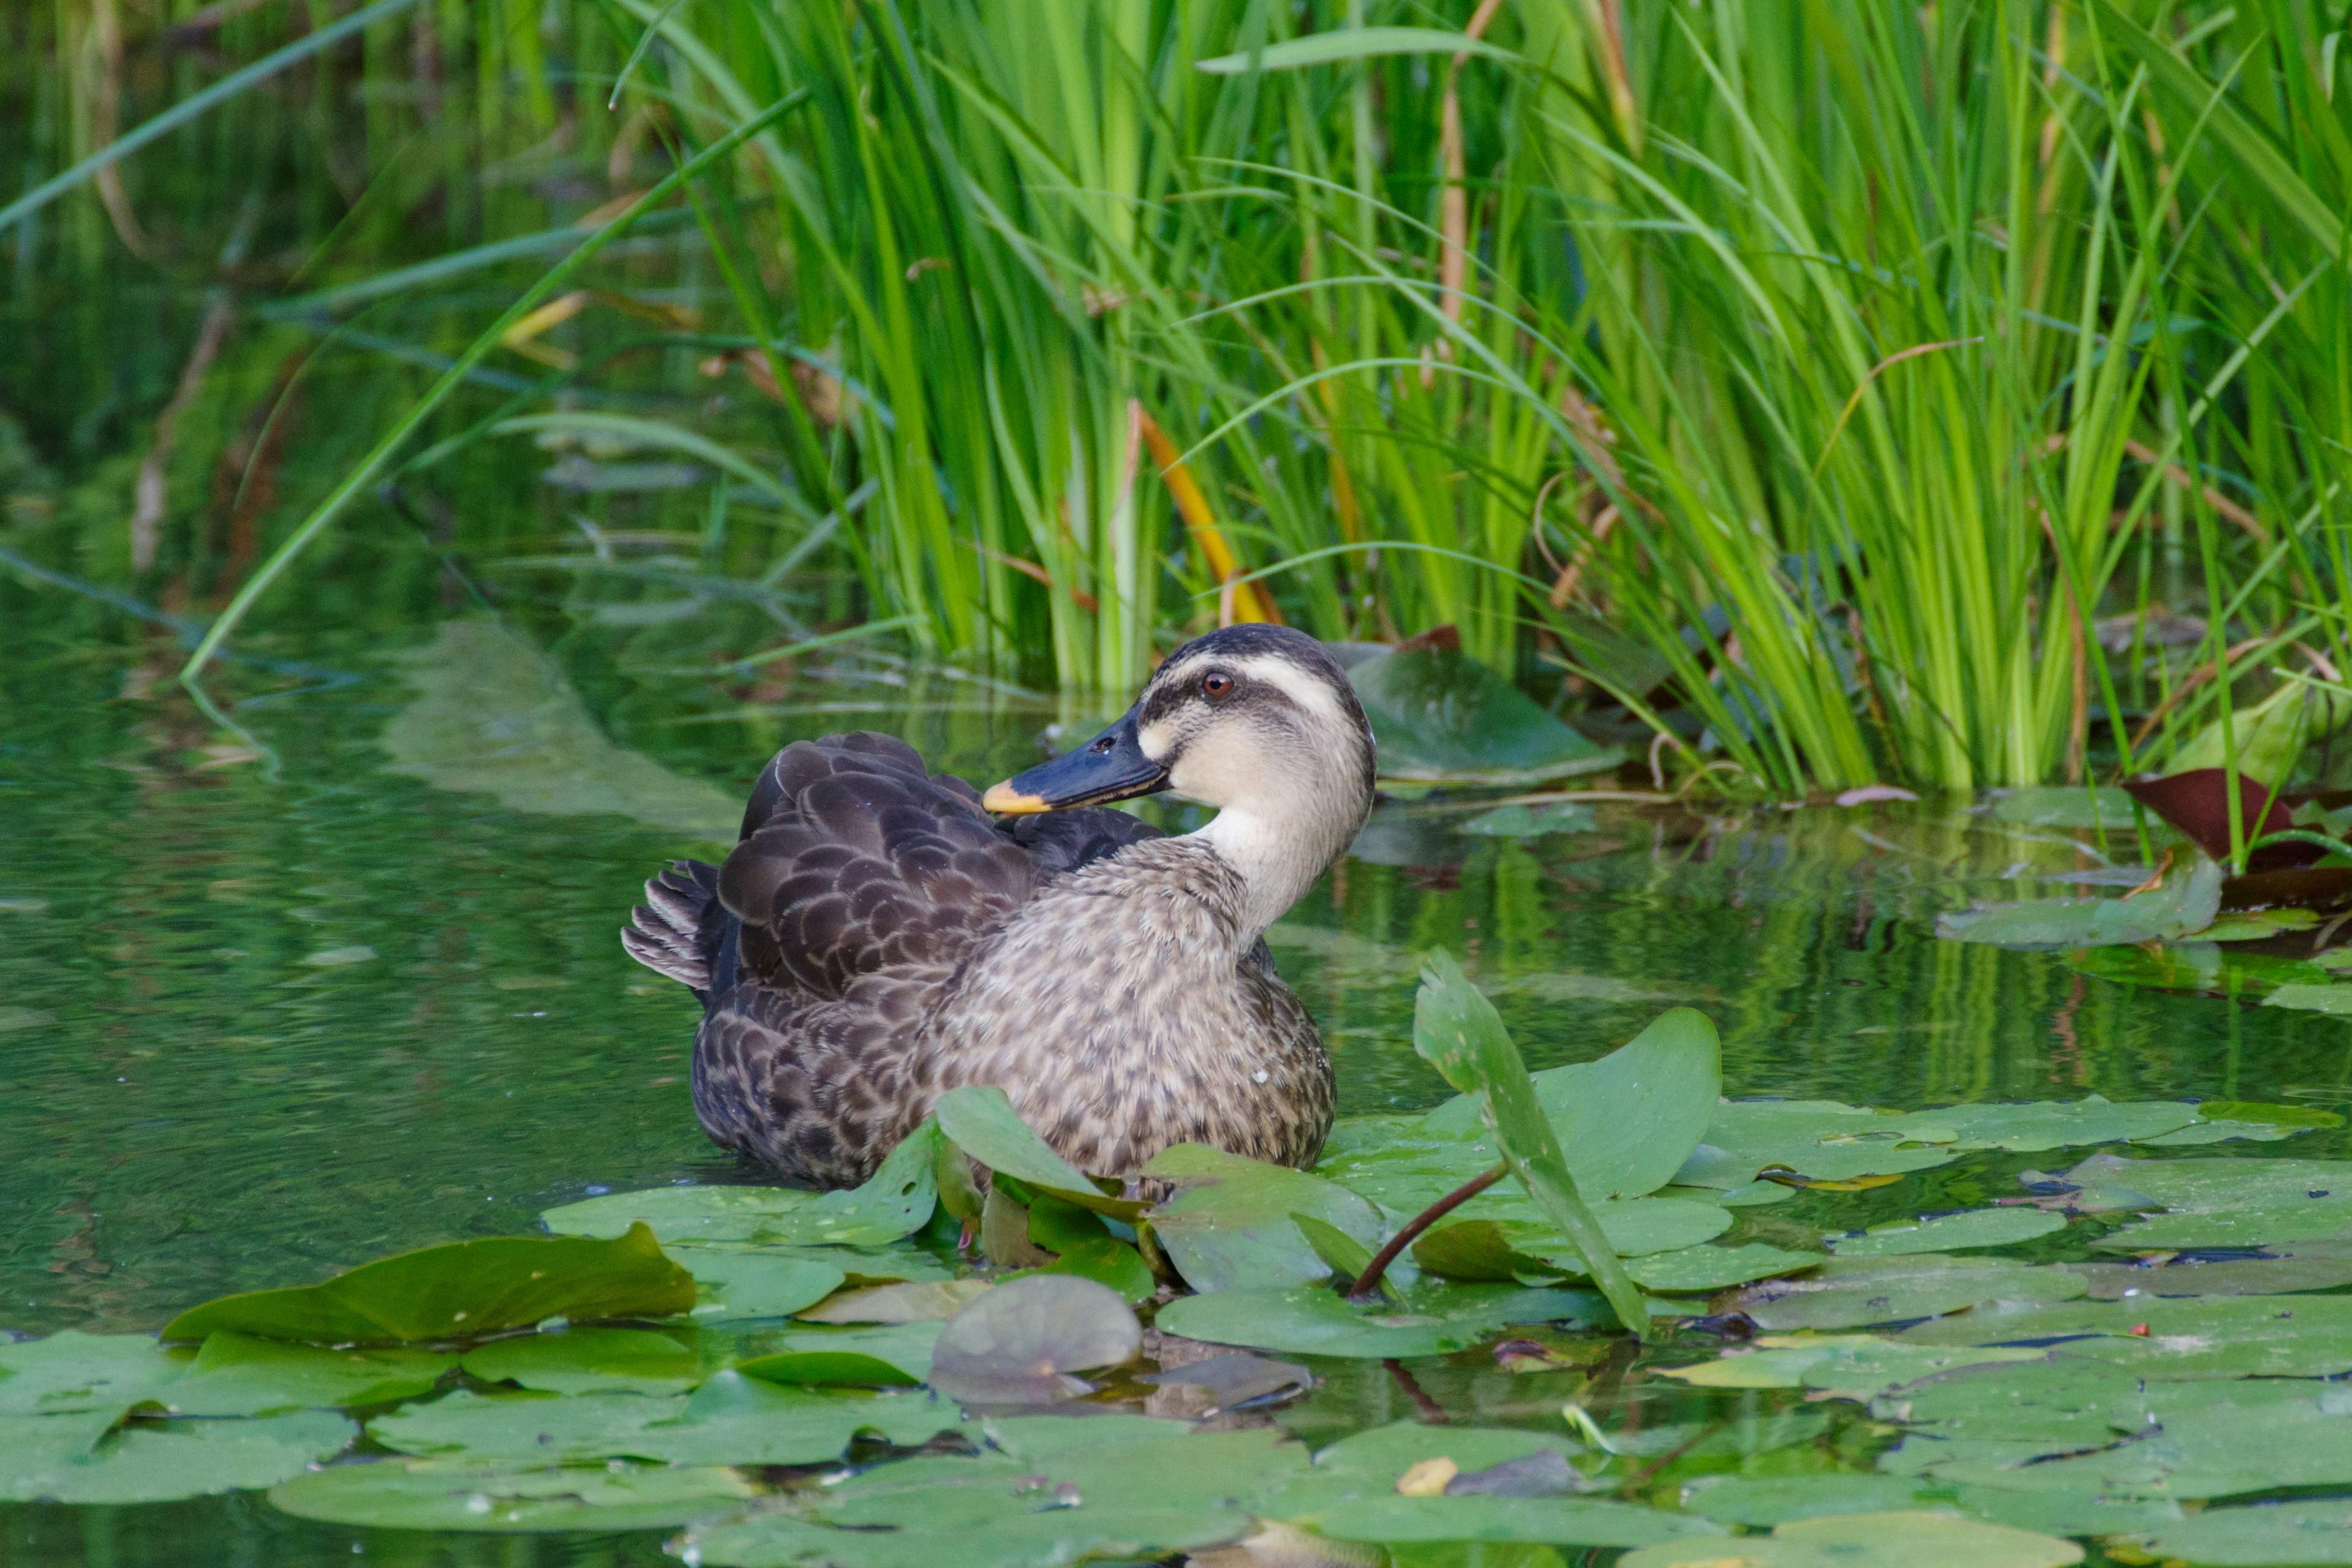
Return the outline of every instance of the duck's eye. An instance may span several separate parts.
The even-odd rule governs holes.
[[[1221,699],[1231,693],[1235,685],[1234,678],[1221,672],[1213,672],[1202,678],[1200,689],[1203,695],[1212,699]]]

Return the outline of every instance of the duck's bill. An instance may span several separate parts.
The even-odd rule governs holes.
[[[985,809],[1001,815],[1030,814],[1118,801],[1164,790],[1168,784],[1167,771],[1144,754],[1131,713],[1087,744],[991,787],[982,798]]]

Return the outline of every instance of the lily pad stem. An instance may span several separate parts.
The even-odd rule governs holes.
[[[1498,1162],[1495,1166],[1442,1197],[1403,1226],[1375,1254],[1349,1292],[1348,1299],[1351,1303],[1362,1303],[1377,1298],[1384,1271],[1396,1257],[1438,1220],[1491,1186],[1508,1172],[1508,1162]]]

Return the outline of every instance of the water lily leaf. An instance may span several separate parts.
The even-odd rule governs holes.
[[[1511,1282],[1526,1278],[1557,1277],[1565,1271],[1545,1259],[1515,1250],[1500,1225],[1492,1220],[1473,1220],[1434,1226],[1415,1241],[1411,1249],[1415,1262],[1428,1273],[1463,1281]]]
[[[1108,1237],[1109,1232],[1100,1216],[1089,1209],[1057,1197],[1047,1192],[1034,1192],[1029,1204],[1028,1239],[1049,1252],[1059,1253]]]
[[[1836,1329],[1937,1316],[1990,1300],[2052,1302],[2080,1296],[2086,1287],[2077,1277],[2003,1258],[1963,1258],[1927,1254],[1885,1259],[1834,1259],[1803,1277],[1771,1280],[1739,1292],[1728,1304],[1769,1331]]]
[[[105,1420],[94,1414],[0,1418],[0,1499],[94,1504],[149,1502],[273,1485],[343,1449],[359,1431],[354,1423],[331,1412],[307,1410],[248,1419],[207,1419],[134,1424],[90,1441],[89,1427],[104,1433]]]
[[[697,1321],[718,1321],[787,1316],[818,1303],[844,1285],[847,1272],[835,1261],[784,1250],[677,1246],[668,1251],[694,1275],[699,1298],[691,1313]]]
[[[1876,1258],[2013,1245],[2064,1228],[2065,1215],[2019,1206],[1969,1211],[1874,1226],[1864,1232],[1831,1232],[1824,1238],[1840,1258]]]
[[[935,1118],[928,1117],[888,1154],[873,1177],[858,1188],[824,1193],[807,1205],[789,1211],[756,1231],[752,1239],[807,1245],[878,1246],[912,1234],[928,1224],[938,1204],[937,1164],[943,1140]]]
[[[1650,1324],[1644,1301],[1593,1215],[1580,1198],[1519,1056],[1492,1004],[1469,983],[1450,955],[1440,951],[1429,955],[1416,1003],[1414,1047],[1460,1093],[1484,1095],[1482,1112],[1492,1138],[1531,1199],[1572,1245],[1621,1321],[1633,1333],[1646,1335]]]
[[[2263,1005],[2320,1013],[2341,1016],[2352,1016],[2352,984],[2283,984],[2263,999]]]
[[[1503,805],[1474,816],[1460,826],[1460,832],[1490,837],[1522,837],[1591,831],[1597,827],[1597,818],[1590,806],[1575,802],[1554,802],[1546,804],[1514,804]]]
[[[1040,1273],[1010,1281],[989,1291],[946,1323],[933,1348],[930,1384],[946,1396],[984,1404],[1045,1404],[1087,1391],[1087,1385],[1071,1374],[1085,1370],[1122,1364],[1140,1353],[1141,1328],[1120,1294],[1089,1279]]]
[[[1382,1239],[1380,1218],[1362,1197],[1321,1177],[1188,1142],[1165,1149],[1144,1168],[1145,1174],[1174,1182],[1177,1191],[1148,1216],[1159,1243],[1188,1285],[1205,1292],[1311,1282],[1328,1277],[1330,1269],[1289,1216],[1294,1213],[1310,1214],[1371,1249]]]
[[[2306,1107],[2219,1100],[2203,1102],[2196,1107],[2198,1117],[2191,1126],[2154,1138],[2137,1141],[2153,1147],[2170,1147],[2232,1141],[2276,1142],[2310,1131],[2330,1129],[2343,1124],[2343,1118],[2336,1113]]]
[[[165,1388],[187,1373],[188,1363],[161,1347],[154,1338],[140,1334],[98,1335],[66,1329],[46,1338],[0,1345],[0,1416],[101,1411],[112,1417],[140,1403],[160,1400]]]
[[[903,1324],[947,1321],[992,1289],[991,1280],[972,1279],[902,1283],[841,1292],[798,1316],[802,1322],[853,1324]]]
[[[1108,1236],[1076,1244],[1038,1272],[1090,1280],[1111,1289],[1128,1302],[1139,1302],[1155,1295],[1158,1286],[1150,1268],[1133,1246]]]
[[[816,1201],[818,1193],[765,1186],[673,1186],[595,1196],[543,1212],[541,1221],[555,1234],[611,1237],[622,1237],[634,1224],[646,1223],[662,1242],[743,1242],[752,1240],[787,1215]]]
[[[499,1340],[466,1352],[461,1363],[465,1371],[488,1383],[512,1382],[525,1388],[569,1394],[604,1392],[679,1393],[702,1381],[703,1365],[696,1352],[670,1336],[647,1331],[587,1327]]]
[[[2129,1264],[2063,1263],[2056,1266],[2084,1278],[2091,1300],[2112,1300],[2136,1297],[2288,1294],[2299,1291],[2331,1289],[2352,1282],[2352,1240],[2282,1243],[2251,1258],[2234,1255],[2212,1261],[2199,1254],[2157,1254],[2147,1262]]]
[[[1906,1173],[1949,1163],[1957,1154],[1949,1147],[1897,1146],[1910,1142],[1889,1127],[1895,1117],[1833,1101],[1735,1101],[1716,1108],[1699,1144],[1675,1176],[1675,1184],[1725,1190],[1745,1185],[1766,1167],[1780,1166],[1819,1182],[1845,1181],[1869,1175]]]
[[[2188,870],[2168,875],[2163,886],[2146,893],[2118,899],[2058,898],[1996,905],[1942,914],[1937,922],[1938,936],[2024,951],[2043,951],[2177,940],[2195,934],[2211,923],[2220,906],[2222,872],[2213,861],[2200,858]]]
[[[1865,1399],[1962,1366],[2043,1360],[2045,1352],[2036,1349],[1914,1346],[1874,1335],[1767,1336],[1758,1339],[1753,1349],[1690,1366],[1658,1370],[1694,1386],[1718,1388],[1808,1387],[1852,1399]]]
[[[455,1354],[408,1348],[329,1349],[222,1331],[207,1337],[183,1377],[160,1392],[164,1405],[174,1415],[196,1416],[258,1415],[301,1408],[367,1406],[416,1396],[429,1392],[458,1358]],[[0,1383],[0,1397],[9,1385]]]
[[[165,1340],[199,1340],[223,1329],[268,1338],[331,1344],[394,1342],[479,1336],[561,1316],[576,1321],[601,1318],[662,1317],[688,1310],[694,1303],[693,1277],[662,1253],[650,1229],[635,1226],[612,1240],[569,1237],[490,1238],[431,1247],[366,1264],[320,1284],[227,1296],[178,1315],[163,1331]]]
[[[1777,1525],[1769,1537],[1742,1537],[1708,1558],[1698,1545],[1651,1545],[1620,1559],[1620,1568],[1915,1568],[1932,1562],[1938,1568],[2062,1568],[2083,1561],[2083,1549],[2071,1542],[2047,1535],[1922,1510],[1900,1510],[1879,1513],[1839,1514],[1801,1519]]]
[[[2131,1160],[2095,1156],[2066,1174],[2078,1186],[2108,1181],[2140,1191],[2166,1211],[2101,1238],[2095,1245],[2106,1248],[2139,1250],[2261,1247],[2272,1243],[2326,1239],[2352,1230],[2352,1161],[2210,1159]]]
[[[673,1527],[738,1506],[754,1490],[735,1470],[720,1468],[578,1466],[513,1469],[459,1461],[395,1458],[338,1466],[288,1479],[271,1489],[268,1500],[282,1512],[355,1527],[467,1531],[620,1531]]]
[[[1599,1500],[1470,1495],[1423,1497],[1391,1495],[1359,1499],[1291,1519],[1327,1538],[1382,1542],[1491,1542],[1604,1547],[1637,1547],[1698,1538],[1718,1542],[1723,1532],[1711,1521],[1629,1503]],[[1711,1565],[1722,1560],[1721,1552],[1699,1550],[1685,1554],[1690,1563]]]
[[[1219,1410],[1241,1407],[1276,1395],[1312,1390],[1317,1384],[1313,1373],[1293,1363],[1273,1361],[1243,1352],[1231,1352],[1141,1376],[1138,1381],[1160,1387],[1183,1386],[1201,1389]]]
[[[2143,946],[2084,949],[2066,953],[2069,967],[2096,977],[2145,988],[2223,994],[2257,995],[2288,984],[2328,984],[2336,977],[2315,962],[2266,952],[2249,952],[2200,940]]]
[[[612,813],[711,842],[733,843],[742,813],[740,801],[709,783],[677,774],[608,739],[555,664],[525,640],[490,618],[443,621],[433,643],[406,658],[406,674],[417,695],[385,726],[381,743],[393,759],[387,771],[412,775],[439,789],[490,794],[509,811],[559,816]]]
[[[740,1363],[735,1369],[743,1375],[785,1384],[884,1387],[917,1385],[929,1381],[932,1347],[941,1330],[940,1322],[920,1322],[874,1328],[797,1331],[782,1335],[781,1346],[772,1353]]]
[[[2186,1101],[2111,1102],[2095,1095],[2079,1101],[1963,1105],[1914,1112],[1890,1119],[1874,1131],[1962,1150],[2000,1150],[2031,1152],[2156,1136],[2188,1125],[2196,1119],[2196,1109]]]
[[[1579,1194],[1588,1200],[1643,1195],[1667,1184],[1698,1145],[1717,1109],[1721,1092],[1721,1043],[1712,1021],[1695,1009],[1677,1007],[1662,1014],[1625,1046],[1596,1061],[1567,1066],[1531,1075],[1537,1099],[1557,1136]]]
[[[2187,837],[2216,862],[2228,859],[2233,852],[2228,773],[2219,753],[2222,739],[2219,730],[2208,729],[2179,757],[2189,763],[2163,777],[2129,781],[2122,786],[2133,798]],[[2293,826],[2293,805],[2262,780],[2263,772],[2249,775],[2242,754],[2237,780],[2237,814],[2242,843]],[[2252,855],[2249,868],[2257,872],[2307,866],[2324,853],[2316,847],[2292,841],[2269,847]],[[2210,763],[2193,754],[2199,749],[2210,754]]]
[[[1699,1246],[1633,1258],[1627,1265],[1628,1273],[1646,1289],[1672,1292],[1708,1290],[1815,1268],[1826,1260],[1826,1254],[1786,1249],[1763,1243],[1749,1243],[1730,1247]]]
[[[1129,1221],[1150,1205],[1142,1202],[1103,1194],[1086,1175],[1059,1156],[1021,1118],[1003,1089],[992,1085],[951,1089],[935,1103],[934,1113],[945,1136],[982,1164],[1074,1204]]]
[[[1336,1280],[1353,1281],[1369,1268],[1372,1256],[1372,1250],[1331,1225],[1310,1215],[1293,1212],[1290,1218]]]
[[[1370,1310],[1353,1306],[1330,1289],[1316,1287],[1222,1292],[1181,1298],[1161,1308],[1155,1321],[1163,1331],[1211,1342],[1295,1353],[1378,1359],[1444,1354],[1470,1347],[1506,1323],[1562,1322],[1580,1328],[1612,1323],[1614,1316],[1602,1300],[1592,1292],[1478,1285],[1451,1287],[1423,1287],[1407,1305],[1381,1303]]]
[[[2130,830],[2138,820],[2132,795],[2123,789],[2109,787],[2042,787],[2013,790],[1996,802],[1990,814],[1997,821],[2025,826],[2080,829]]]
[[[1844,1471],[1777,1476],[1706,1475],[1685,1484],[1680,1496],[1683,1509],[1721,1523],[1756,1528],[1821,1516],[1903,1510],[1923,1506],[1919,1485],[1906,1478]]]
[[[1622,749],[1600,746],[1549,713],[1506,679],[1455,648],[1426,647],[1389,652],[1358,662],[1347,673],[1375,733],[1381,774],[1389,778],[1463,783],[1525,784],[1613,768],[1626,758]]]
[[[2318,1377],[2352,1370],[2352,1296],[2219,1296],[2043,1304],[1993,1300],[1959,1315],[1915,1325],[1900,1335],[1906,1342],[1935,1344],[1994,1344],[2063,1341],[2068,1356],[2115,1363],[2150,1381],[2244,1376]]]
[[[2332,1500],[2315,1501],[2295,1500],[2208,1510],[2156,1531],[2132,1538],[2128,1543],[2157,1560],[2188,1563],[2201,1568],[2263,1568],[2267,1565],[2291,1563],[2305,1568],[2352,1563],[2352,1501]]]

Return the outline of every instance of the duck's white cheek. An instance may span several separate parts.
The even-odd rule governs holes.
[[[1260,751],[1226,729],[1194,737],[1182,750],[1170,773],[1171,783],[1179,792],[1209,804],[1222,805],[1243,797],[1265,780],[1270,760]]]
[[[1163,763],[1176,747],[1178,734],[1171,720],[1162,719],[1140,727],[1138,731],[1139,746],[1146,758],[1155,763]]]

